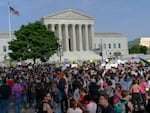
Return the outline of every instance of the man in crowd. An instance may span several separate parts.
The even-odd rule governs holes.
[[[53,113],[54,112],[53,108],[50,103],[51,103],[52,99],[52,97],[50,93],[48,92],[50,91],[47,91],[43,92],[43,102],[42,100],[43,106],[43,113]]]
[[[0,86],[0,113],[9,113],[10,109],[10,102],[11,90],[10,86],[6,84],[6,80],[4,78],[3,80],[3,85]]]
[[[102,93],[99,98],[99,103],[102,107],[102,109],[101,113],[115,113],[114,108],[109,102],[109,97],[106,93]]]

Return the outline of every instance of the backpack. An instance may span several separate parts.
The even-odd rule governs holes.
[[[126,100],[122,102],[119,100],[115,106],[115,113],[126,113],[126,105],[128,102],[128,100]]]

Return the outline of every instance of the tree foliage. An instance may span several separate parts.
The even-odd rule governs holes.
[[[146,54],[148,50],[148,48],[147,47],[142,45],[137,44],[135,45],[130,48],[129,47],[129,51],[130,55],[132,53],[141,53]]]
[[[33,23],[29,23],[28,25],[22,25],[20,29],[14,33],[16,37],[17,38],[9,42],[9,48],[12,52],[9,53],[10,58],[12,58],[14,60],[22,60],[33,59],[34,61],[34,63],[37,58],[39,59],[43,62],[47,61],[51,55],[52,56],[58,49],[58,44],[59,46],[57,39],[54,34],[54,32],[48,30],[45,25],[38,21],[37,21]]]
[[[114,56],[116,57],[121,56],[121,52],[114,52]]]

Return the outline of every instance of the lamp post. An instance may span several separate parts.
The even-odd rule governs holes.
[[[59,45],[59,52],[60,64],[61,66],[61,45]]]
[[[61,66],[62,58],[62,44],[60,40],[59,43],[59,58],[60,64]]]
[[[101,52],[102,62],[103,60],[103,40],[101,38]]]

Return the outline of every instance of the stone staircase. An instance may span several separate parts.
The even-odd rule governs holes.
[[[64,61],[68,60],[69,61],[84,60],[91,60],[89,59],[99,60],[100,58],[100,56],[96,54],[92,51],[86,51],[78,52],[80,51],[76,51],[74,52],[63,52],[63,55],[61,56],[61,60]],[[50,59],[50,61],[59,61],[60,60],[60,56],[59,56],[56,54],[54,54]]]

